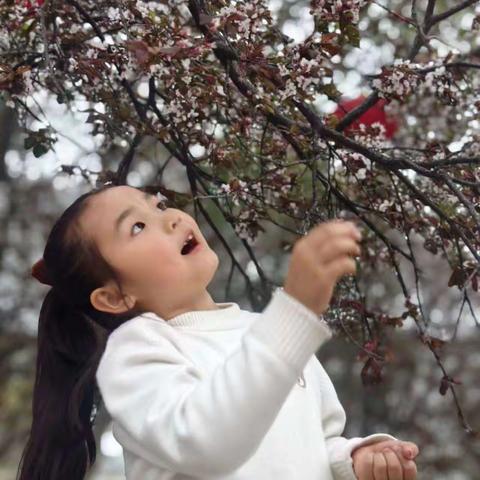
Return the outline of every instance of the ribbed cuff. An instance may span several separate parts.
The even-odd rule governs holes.
[[[324,319],[284,291],[282,287],[278,287],[273,293],[271,300],[262,313],[261,317],[254,322],[251,329],[261,340],[275,351],[277,355],[293,366],[296,371],[301,371],[307,362],[323,343],[332,337],[332,331]]]
[[[358,478],[355,474],[353,467],[353,463],[351,459],[349,461],[341,462],[343,463],[332,464],[331,467],[334,479],[337,480],[358,480]]]

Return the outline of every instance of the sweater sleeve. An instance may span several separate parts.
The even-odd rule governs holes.
[[[253,455],[271,426],[305,365],[316,351],[332,334],[328,324],[314,312],[289,295],[281,288],[277,288],[265,309],[248,328],[242,336],[238,346],[208,375],[201,371],[175,347],[174,343],[163,337],[153,337],[143,322],[136,328],[122,328],[112,333],[96,373],[97,382],[107,411],[127,435],[122,435],[122,446],[156,465],[174,472],[200,477],[224,474],[238,468]]]
[[[329,376],[317,358],[316,364],[320,371],[320,377],[322,393],[322,422],[330,464],[333,476],[335,480],[358,480],[354,472],[351,454],[353,450],[361,446],[387,440],[399,440],[395,437],[386,433],[377,433],[362,437],[346,438],[340,435],[344,432],[346,421],[346,416],[345,411],[340,401]]]

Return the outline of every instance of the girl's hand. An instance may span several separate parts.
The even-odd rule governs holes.
[[[353,257],[360,255],[361,251],[358,243],[361,241],[361,232],[354,222],[335,219],[330,221],[321,223],[309,231],[307,235],[297,240],[292,249],[292,255],[284,284],[284,291],[289,294],[318,315],[322,314],[328,307],[335,286],[340,277],[346,274],[356,274],[356,262]]]
[[[417,468],[413,459],[418,455],[419,451],[417,445],[412,442],[389,440],[359,447],[352,452],[352,456],[354,471],[358,480],[415,480],[417,477]]]

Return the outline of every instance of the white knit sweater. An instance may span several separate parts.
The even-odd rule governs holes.
[[[314,354],[333,335],[327,323],[280,287],[275,290],[269,303],[261,314],[240,309],[237,303],[216,303],[221,309],[186,312],[166,321],[151,311],[126,321],[111,334],[97,371],[96,378],[107,410],[112,417],[114,438],[123,446],[126,480],[190,480],[194,479],[251,480],[355,480],[350,453],[356,446],[396,438],[382,433],[348,439],[342,436],[346,421],[345,412],[328,375]]]

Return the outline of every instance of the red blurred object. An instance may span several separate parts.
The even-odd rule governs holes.
[[[390,117],[387,118],[384,108],[386,100],[382,98],[377,101],[375,105],[362,114],[359,118],[345,129],[345,132],[354,128],[358,130],[360,122],[366,125],[370,125],[375,122],[379,122],[384,126],[386,130],[385,134],[386,138],[392,138],[398,128],[398,125],[396,121]],[[364,102],[365,98],[362,94],[360,96],[354,99],[341,101],[333,115],[340,119],[347,113]]]
[[[21,3],[23,3],[23,6],[29,9],[41,7],[44,3],[45,0],[17,0],[16,4]]]

